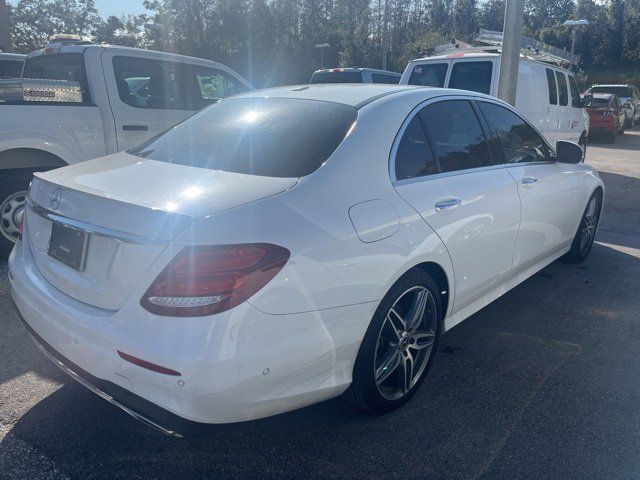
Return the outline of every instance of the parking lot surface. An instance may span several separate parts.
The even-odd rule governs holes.
[[[556,262],[446,334],[441,341],[436,361],[421,389],[408,405],[390,414],[375,418],[338,399],[270,419],[222,428],[203,438],[174,439],[152,431],[66,377],[38,351],[11,309],[5,263],[0,264],[0,479],[178,478],[182,479],[321,478],[573,479],[640,479],[640,214],[640,130],[629,131],[613,145],[591,144],[586,161],[599,169],[607,189],[603,218],[590,258],[579,266]]]

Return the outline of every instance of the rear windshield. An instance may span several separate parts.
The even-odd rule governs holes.
[[[415,85],[435,87],[444,87],[444,84],[448,67],[448,63],[427,63],[429,64],[416,65],[413,70],[410,77],[409,82],[410,85]]]
[[[596,107],[603,107],[608,105],[610,100],[610,96],[609,98],[602,98],[594,97],[591,102],[591,106]]]
[[[24,66],[23,77],[26,78],[52,80],[60,80],[75,81],[80,83],[82,89],[84,102],[88,102],[88,86],[84,66],[83,55],[80,53],[66,53],[60,54],[41,55],[27,58]]]
[[[17,60],[0,60],[0,78],[20,78],[22,75],[22,70],[24,62]]]
[[[590,93],[609,93],[618,95],[620,97],[631,97],[630,88],[622,86],[618,87],[614,86],[595,86],[590,89]]]
[[[310,84],[331,83],[363,83],[362,74],[360,71],[350,71],[348,72],[318,72],[314,73],[311,80]]]
[[[298,99],[266,98],[241,98],[224,100],[198,113],[160,136],[129,152],[134,155],[165,162],[238,173],[276,177],[300,177],[308,175],[320,167],[341,143],[356,120],[357,111],[354,107],[337,103]]]

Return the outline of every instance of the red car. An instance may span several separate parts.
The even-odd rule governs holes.
[[[589,137],[601,134],[603,134],[609,143],[614,143],[618,133],[620,135],[624,133],[625,113],[621,103],[617,95],[614,94],[596,93],[592,95],[590,104],[587,108],[590,120]]]

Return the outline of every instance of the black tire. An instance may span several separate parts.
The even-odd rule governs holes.
[[[18,212],[14,204],[24,201],[33,173],[30,169],[15,169],[13,170],[0,170],[0,258],[7,258],[13,248],[17,239],[17,233],[15,229],[17,222],[16,215]]]
[[[588,137],[584,134],[582,134],[579,140],[579,144],[582,148],[583,152],[582,161],[584,162],[586,158],[588,143]]]
[[[433,362],[441,330],[442,316],[441,301],[437,285],[430,275],[424,271],[416,269],[407,273],[394,284],[379,304],[361,344],[354,367],[352,384],[345,393],[345,398],[359,407],[372,413],[380,414],[396,409],[408,401],[419,388]],[[406,305],[412,304],[410,295],[419,295],[419,292],[428,292],[426,306],[416,327],[415,335],[421,336],[424,344],[419,346],[420,341],[410,339],[406,341],[408,337],[401,336],[389,320],[392,307],[397,308],[405,318],[411,318],[417,309],[413,307],[405,312],[402,302],[407,301]],[[385,374],[385,360],[391,357],[395,348],[400,362],[386,374],[386,380],[376,381],[381,378],[380,373]],[[383,333],[399,340],[397,345],[387,341]],[[405,368],[410,362],[412,371],[408,383]],[[396,380],[401,386],[396,388]],[[381,348],[385,350],[378,356]]]
[[[570,251],[562,257],[562,260],[568,263],[581,263],[587,258],[592,248],[601,213],[602,205],[602,191],[596,190],[589,199],[586,206],[577,231],[572,244]],[[588,219],[591,209],[591,203],[595,198],[595,204],[594,211],[595,217]],[[586,244],[584,242],[586,234],[589,237]]]

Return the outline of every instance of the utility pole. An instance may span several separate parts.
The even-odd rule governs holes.
[[[388,34],[388,0],[384,0],[383,25],[382,51],[382,69],[387,71],[387,60],[389,43]]]
[[[0,51],[8,52],[11,51],[11,42],[9,28],[8,9],[5,0],[0,0]]]
[[[521,34],[523,22],[524,0],[506,0],[503,34],[498,92],[498,97],[510,104],[515,106],[516,95],[521,43]]]

